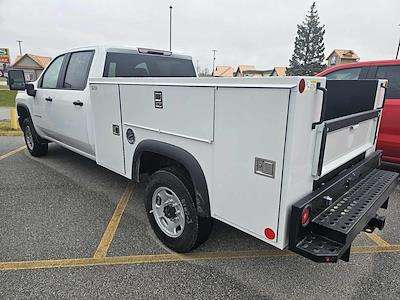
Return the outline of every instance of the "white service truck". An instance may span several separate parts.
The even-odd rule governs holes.
[[[386,84],[386,80],[342,81],[328,81],[320,77],[220,78],[198,78],[191,57],[160,50],[98,46],[70,50],[55,57],[35,83],[25,83],[22,70],[10,70],[9,75],[10,88],[19,91],[16,100],[19,120],[29,152],[34,156],[46,155],[49,142],[54,142],[96,161],[100,165],[139,183],[144,172],[150,175],[145,194],[145,207],[152,228],[163,243],[176,252],[187,252],[204,242],[210,234],[213,219],[217,219],[280,249],[287,248],[317,262],[335,262],[339,259],[348,261],[352,241],[360,232],[383,228],[385,219],[376,213],[381,208],[387,208],[389,196],[397,184],[399,174],[379,169],[381,153],[375,149]]]

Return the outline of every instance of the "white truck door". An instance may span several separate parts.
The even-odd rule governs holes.
[[[61,55],[52,61],[50,65],[42,76],[38,83],[36,95],[34,101],[32,108],[31,115],[35,128],[49,137],[56,138],[55,135],[54,128],[50,126],[48,118],[52,116],[48,113],[52,108],[52,103],[55,98],[57,91],[59,79],[61,72],[62,66],[66,55]]]
[[[94,51],[80,51],[67,54],[66,59],[63,66],[64,72],[61,72],[61,77],[59,80],[58,87],[52,94],[52,101],[48,104],[48,108],[46,112],[48,124],[51,132],[51,137],[67,145],[91,155],[94,155],[89,143],[88,130],[88,120],[87,116],[89,93],[87,81]]]

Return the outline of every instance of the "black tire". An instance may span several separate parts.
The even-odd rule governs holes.
[[[213,225],[213,219],[210,217],[204,217],[198,216],[198,235],[194,247],[191,249],[195,249],[206,241],[207,241],[212,231]],[[179,167],[167,167],[163,169],[176,175],[182,181],[189,191],[193,199],[195,199],[195,195],[194,188],[189,176],[185,170]]]
[[[23,122],[23,129],[25,141],[28,150],[32,156],[37,157],[47,154],[48,150],[48,144],[42,141],[42,140],[35,130],[32,122],[30,118],[26,118]]]
[[[211,231],[212,225],[212,219],[199,217],[194,202],[191,182],[179,168],[168,167],[155,172],[151,177],[149,182],[146,187],[145,196],[145,205],[149,221],[156,235],[168,248],[181,253],[188,252],[197,247],[207,239]],[[171,237],[164,233],[155,220],[155,216],[152,210],[153,193],[160,187],[166,187],[175,193],[182,205],[185,217],[185,225],[183,230],[178,237]]]

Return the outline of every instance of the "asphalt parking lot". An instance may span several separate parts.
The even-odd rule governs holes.
[[[193,299],[306,299],[400,299],[400,186],[390,200],[385,229],[373,235],[361,234],[355,241],[349,263],[317,264],[286,251],[279,251],[235,229],[217,222],[209,241],[189,255],[179,255],[172,253],[161,244],[153,234],[144,212],[143,198],[143,184],[133,185],[126,179],[99,166],[94,162],[55,145],[50,145],[48,155],[39,159],[31,157],[23,147],[22,137],[0,137],[0,299],[22,299],[26,298],[57,299],[69,298],[164,299],[188,298]]]

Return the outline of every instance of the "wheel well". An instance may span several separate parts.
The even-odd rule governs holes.
[[[17,112],[19,117],[23,119],[24,119],[30,116],[29,111],[25,106],[19,105],[17,107]]]
[[[208,189],[206,179],[203,170],[199,163],[193,155],[187,151],[177,146],[163,142],[154,140],[144,140],[139,143],[135,150],[132,169],[132,177],[134,181],[139,182],[141,174],[146,173],[151,174],[160,169],[168,167],[178,167],[179,173],[189,180],[196,203],[198,214],[203,217],[211,217]]]
[[[29,111],[27,107],[23,105],[17,105],[18,123],[19,121],[20,128],[23,128],[23,123],[25,119],[30,117],[30,115]]]
[[[146,173],[150,175],[159,170],[163,168],[170,167],[175,167],[179,168],[182,173],[189,179],[191,180],[190,174],[186,168],[182,164],[177,161],[166,156],[149,151],[144,151],[141,155],[140,159],[139,168],[139,176]],[[138,176],[138,181],[140,178]]]

